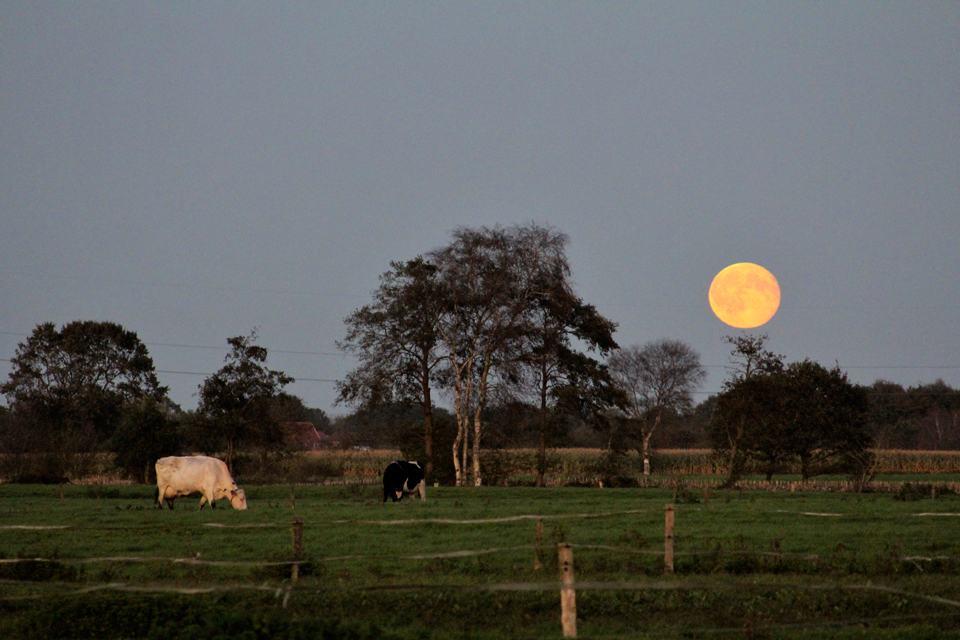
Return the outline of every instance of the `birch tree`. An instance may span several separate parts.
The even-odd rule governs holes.
[[[543,293],[544,284],[569,273],[564,250],[567,236],[553,229],[536,225],[505,227],[458,228],[453,234],[453,241],[447,246],[430,253],[429,259],[438,266],[445,309],[438,324],[438,331],[445,351],[445,380],[453,398],[457,429],[452,452],[458,486],[466,485],[471,462],[474,485],[481,486],[480,450],[483,434],[481,414],[494,386],[499,383],[498,376],[506,375],[510,365],[521,356],[523,339],[531,330],[534,296]]]
[[[638,442],[644,466],[644,474],[649,475],[650,440],[668,412],[682,413],[692,408],[692,393],[705,379],[706,373],[700,363],[699,354],[682,342],[673,340],[659,340],[642,346],[635,345],[613,352],[607,362],[615,379],[628,397],[626,412],[635,428],[633,435]]]

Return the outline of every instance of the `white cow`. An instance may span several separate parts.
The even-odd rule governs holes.
[[[233,509],[243,510],[247,508],[245,493],[234,482],[224,462],[215,458],[204,456],[172,456],[159,459],[156,464],[158,508],[162,508],[165,499],[170,509],[174,509],[173,500],[178,497],[201,493],[200,510],[208,501],[215,509],[215,501],[222,498],[228,498]]]

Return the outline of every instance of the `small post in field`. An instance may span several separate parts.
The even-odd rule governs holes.
[[[293,563],[291,573],[291,582],[297,582],[299,575],[299,562],[302,558],[303,544],[303,529],[304,519],[301,517],[295,517],[293,520]]]
[[[574,585],[573,552],[571,545],[564,543],[558,544],[561,578],[561,619],[563,636],[573,638],[577,637],[576,620],[576,595]]]
[[[542,567],[542,557],[541,559],[543,536],[543,518],[538,518],[536,522],[535,537],[535,542],[536,552],[534,569],[539,571]]]
[[[672,574],[674,571],[674,508],[672,504],[665,505],[665,540],[664,571],[665,574]]]

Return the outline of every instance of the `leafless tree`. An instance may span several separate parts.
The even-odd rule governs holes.
[[[705,379],[706,373],[701,365],[699,355],[690,347],[682,342],[673,340],[658,340],[642,346],[632,345],[612,353],[608,360],[608,365],[613,376],[628,397],[626,412],[634,429],[632,435],[639,443],[639,449],[644,461],[644,475],[650,474],[649,458],[651,438],[669,412],[681,413],[690,410],[693,405],[692,394]]]

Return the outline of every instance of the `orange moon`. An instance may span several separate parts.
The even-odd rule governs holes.
[[[721,321],[733,327],[746,329],[758,327],[769,321],[777,312],[780,301],[780,289],[777,281],[771,273],[761,266],[750,263],[738,263],[729,266],[719,272],[712,281],[709,291],[709,302],[712,310]]]

